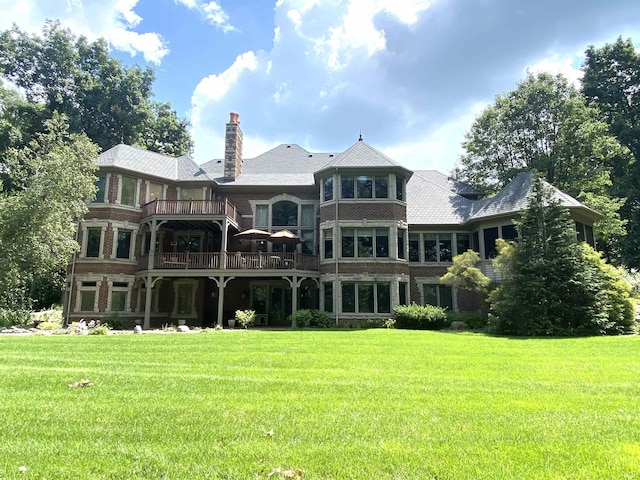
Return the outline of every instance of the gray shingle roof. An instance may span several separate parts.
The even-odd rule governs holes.
[[[517,176],[502,190],[492,198],[486,199],[476,203],[473,213],[469,220],[477,220],[512,213],[516,213],[526,209],[528,205],[532,184],[532,173],[528,172],[523,172]],[[564,206],[570,208],[581,208],[589,211],[593,214],[598,214],[587,207],[579,201],[554,187],[546,182],[543,182],[546,186],[551,188],[553,193],[552,198],[559,201]]]
[[[358,141],[344,152],[335,156],[334,158],[329,160],[320,170],[324,170],[329,168],[342,167],[366,168],[369,167],[382,167],[405,168],[392,159],[363,141]]]
[[[409,224],[418,225],[461,225],[466,223],[472,210],[474,202],[456,193],[447,182],[440,181],[433,171],[415,171],[407,184],[407,220]]]
[[[452,177],[435,170],[425,170],[420,172],[424,178],[435,184],[464,196],[468,195],[471,196],[482,196],[484,193],[471,185],[453,178]]]

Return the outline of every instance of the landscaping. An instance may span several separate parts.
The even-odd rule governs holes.
[[[0,336],[0,478],[217,479],[293,478],[318,479],[547,479],[640,478],[640,340],[639,336],[517,339],[466,333],[373,329],[369,330],[215,331],[202,333],[89,336]]]

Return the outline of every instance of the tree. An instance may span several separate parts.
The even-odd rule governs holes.
[[[452,265],[447,268],[447,273],[439,278],[443,284],[457,287],[466,290],[486,295],[492,281],[485,275],[481,271],[478,267],[480,263],[480,257],[478,253],[472,250],[468,250],[454,257]]]
[[[83,37],[75,37],[70,30],[61,28],[59,22],[47,21],[40,36],[27,34],[14,25],[12,29],[0,33],[0,74],[23,90],[28,101],[44,105],[51,116],[54,111],[67,115],[71,131],[84,133],[104,150],[120,143],[137,144],[154,151],[170,152],[177,155],[189,154],[193,146],[187,129],[188,123],[178,118],[167,103],[152,102],[154,73],[150,68],[124,67],[120,61],[110,56],[107,43],[103,39],[90,43]],[[158,141],[165,134],[164,140]]]
[[[621,277],[616,279],[607,265],[597,256],[598,260],[587,254],[589,250],[584,246],[576,242],[575,229],[568,210],[552,199],[552,194],[537,177],[532,184],[532,193],[527,209],[522,214],[522,221],[518,224],[519,240],[512,245],[500,242],[497,263],[505,278],[490,295],[489,300],[496,319],[496,327],[500,333],[520,335],[592,334],[619,333],[628,329],[629,325],[628,315],[630,286],[626,292],[615,283],[624,281]],[[606,293],[613,289],[616,293]]]
[[[94,180],[95,159],[99,150],[85,135],[70,133],[65,118],[57,113],[45,123],[46,132],[38,134],[26,146],[19,148],[12,147],[7,150],[5,169],[11,180],[12,190],[0,190],[0,308],[27,309],[32,306],[32,290],[42,284],[42,279],[51,279],[66,266],[70,256],[77,247],[74,237],[74,219],[80,218],[86,211],[86,199],[95,194]]]
[[[554,76],[544,73],[536,75],[528,73],[525,79],[512,91],[496,97],[495,102],[484,110],[474,122],[463,143],[465,151],[456,172],[458,177],[489,193],[495,192],[502,188],[520,172],[529,171],[539,174],[547,181],[591,207],[605,210],[606,216],[595,226],[600,248],[605,250],[609,258],[616,259],[619,255],[617,248],[618,239],[625,234],[624,224],[617,213],[625,198],[610,197],[611,171],[616,160],[625,156],[626,151],[610,133],[597,108],[587,105],[583,96],[562,75]]]
[[[625,263],[636,268],[640,267],[640,251],[636,240],[640,235],[640,57],[630,39],[624,40],[620,37],[612,44],[607,44],[599,48],[592,46],[588,47],[584,64],[583,91],[589,102],[600,109],[612,133],[620,143],[628,148],[632,155],[621,159],[616,163],[613,173],[617,194],[629,198],[620,211],[621,216],[629,221],[628,227],[629,235],[621,244]]]

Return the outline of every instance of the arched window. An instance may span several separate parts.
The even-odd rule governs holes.
[[[274,203],[272,206],[272,226],[276,227],[285,226],[298,226],[298,205],[291,201],[284,200]]]

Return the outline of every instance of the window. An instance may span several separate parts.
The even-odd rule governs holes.
[[[359,313],[363,314],[374,313],[390,313],[391,309],[391,305],[390,284],[385,282],[346,282],[342,284],[342,313]]]
[[[388,176],[375,176],[375,198],[388,198]]]
[[[333,177],[328,177],[323,180],[323,200],[325,201],[329,201],[333,199]]]
[[[302,253],[311,255],[315,253],[314,250],[314,246],[315,234],[313,230],[302,230],[301,234],[301,238],[303,241],[301,249]]]
[[[100,253],[100,249],[102,233],[102,228],[87,228],[86,231],[87,239],[86,246],[85,257],[90,258],[98,258]]]
[[[460,233],[456,233],[456,251],[458,255],[465,252],[471,248],[471,238],[470,234]]]
[[[111,305],[110,310],[114,312],[123,312],[126,310],[127,296],[127,291],[119,290],[113,290],[111,296]]]
[[[498,227],[494,227],[492,228],[488,228],[483,230],[484,240],[484,258],[489,259],[493,258],[497,255],[496,240],[498,237]]]
[[[452,262],[452,234],[438,234],[438,246],[439,262]]]
[[[357,183],[357,198],[373,198],[373,183],[371,177],[363,176],[359,176],[356,181]]]
[[[502,238],[505,240],[517,240],[518,238],[518,234],[515,225],[511,224],[509,225],[505,225],[501,227],[502,231]]]
[[[298,226],[298,204],[290,201],[280,201],[273,204],[272,209],[272,226]]]
[[[333,283],[324,283],[324,308],[325,312],[334,312],[333,305]]]
[[[475,233],[474,231],[472,235],[473,243],[473,249],[476,253],[480,254],[479,237],[479,233],[477,230]]]
[[[352,176],[341,176],[341,198],[354,198],[354,182],[355,178]]]
[[[589,225],[585,225],[586,238],[586,242],[591,246],[595,248],[595,242],[594,231],[593,226]]]
[[[404,201],[404,178],[396,175],[396,199],[400,201]]]
[[[203,189],[200,187],[180,187],[180,200],[203,200]]]
[[[400,259],[405,259],[405,230],[403,229],[398,229],[397,234],[397,258]]]
[[[324,254],[324,258],[329,259],[333,258],[333,229],[323,229]]]
[[[106,192],[106,176],[100,175],[102,176],[98,176],[95,185],[97,189],[94,202],[97,203],[104,203],[107,197]]]
[[[137,204],[136,199],[137,181],[135,178],[124,176],[122,178],[121,199],[120,203],[123,205],[134,206]]]
[[[154,183],[149,183],[148,190],[148,201],[159,200],[163,198],[163,186],[162,184]]]
[[[420,262],[420,246],[419,234],[409,234],[409,262]]]
[[[434,284],[424,284],[424,299],[423,303],[426,305],[430,305],[442,307],[451,310],[453,309],[453,300],[452,289],[450,286]]]
[[[201,252],[201,236],[177,235],[176,240],[176,251],[181,253],[188,252]]]
[[[256,208],[255,227],[268,227],[268,209],[269,209],[268,205],[257,205]]]
[[[314,205],[301,205],[301,227],[315,227],[315,209]]]
[[[132,231],[128,230],[118,230],[117,241],[116,258],[123,259],[130,259],[130,252]]]
[[[92,290],[90,291],[80,291],[80,311],[87,312],[93,312],[95,307],[96,291]]]
[[[407,298],[408,288],[408,284],[405,282],[400,282],[398,286],[399,286],[399,304],[402,305],[407,305],[408,303]]]
[[[342,228],[341,233],[342,257],[346,257],[371,258],[375,257],[380,258],[388,258],[389,254],[389,229],[381,229],[361,228],[357,229],[349,228]]]

